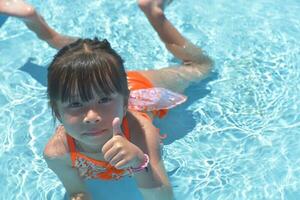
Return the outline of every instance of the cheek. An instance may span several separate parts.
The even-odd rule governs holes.
[[[80,112],[62,112],[61,115],[61,120],[63,124],[67,125],[71,125],[73,126],[79,123],[82,119],[82,113]]]
[[[102,123],[107,124],[111,124],[114,118],[117,117],[121,118],[123,113],[122,109],[118,106],[120,105],[110,105],[112,106],[104,107],[102,108],[100,112],[99,110],[100,115],[102,119]]]
[[[116,103],[113,110],[114,117],[120,117],[118,118],[122,119],[124,114],[125,114],[124,111],[124,104],[123,99],[119,99]]]
[[[81,119],[77,116],[69,115],[65,115],[64,118],[65,123],[67,123],[73,125],[77,124],[80,120]]]
[[[81,127],[80,118],[77,116],[70,115],[65,113],[62,113],[61,123],[62,123],[66,131],[70,134],[74,136],[80,132],[82,128]]]

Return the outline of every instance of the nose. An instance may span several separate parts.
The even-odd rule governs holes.
[[[102,118],[101,117],[97,111],[93,109],[89,109],[86,114],[84,118],[83,122],[87,124],[96,124],[100,122],[101,122]]]

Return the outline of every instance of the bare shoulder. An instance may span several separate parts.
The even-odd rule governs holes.
[[[69,148],[68,148],[66,136],[64,127],[62,126],[58,126],[55,131],[55,132],[46,145],[44,151],[44,157],[46,160],[46,161],[50,159],[60,159],[66,156],[69,152]]]
[[[88,192],[84,183],[81,177],[79,176],[77,168],[72,168],[72,162],[70,157],[68,145],[67,146],[66,132],[63,126],[59,126],[56,130],[52,137],[48,142],[44,150],[44,158],[48,166],[57,176],[61,181],[66,189],[67,193],[70,197],[77,194],[81,193],[87,196]]]

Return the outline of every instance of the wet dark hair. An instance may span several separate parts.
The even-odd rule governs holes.
[[[101,94],[110,95],[116,92],[124,96],[124,105],[127,106],[129,93],[126,73],[123,64],[122,58],[111,47],[107,40],[99,41],[97,37],[93,39],[79,39],[73,43],[70,44],[61,49],[55,56],[48,69],[48,86],[47,90],[50,106],[52,109],[52,114],[56,117],[60,117],[57,108],[57,101],[66,102],[71,102],[74,96],[79,96],[82,101],[88,101],[94,98],[93,93],[94,92]]]

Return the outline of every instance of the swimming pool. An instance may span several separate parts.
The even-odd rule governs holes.
[[[164,159],[177,199],[195,200],[202,199],[216,200],[265,199],[275,200],[279,199],[292,200],[300,199],[300,81],[300,18],[298,14],[300,4],[299,0],[288,0],[284,2],[277,0],[232,1],[218,0],[175,0],[166,11],[171,21],[191,40],[202,47],[215,61],[214,73],[206,80],[188,89],[189,99],[186,104],[173,110],[167,118],[157,123],[162,131],[169,134],[164,147]],[[0,29],[0,105],[1,117],[0,122],[1,138],[0,142],[1,190],[0,199],[63,199],[64,189],[54,174],[47,168],[42,156],[44,146],[54,129],[51,112],[47,105],[45,82],[46,67],[56,51],[37,39],[19,20],[8,18]],[[175,60],[167,52],[136,5],[135,0],[121,1],[98,0],[62,1],[57,0],[45,1],[31,0],[49,23],[62,33],[75,36],[107,38],[124,58],[127,69],[147,69],[176,64]]]

